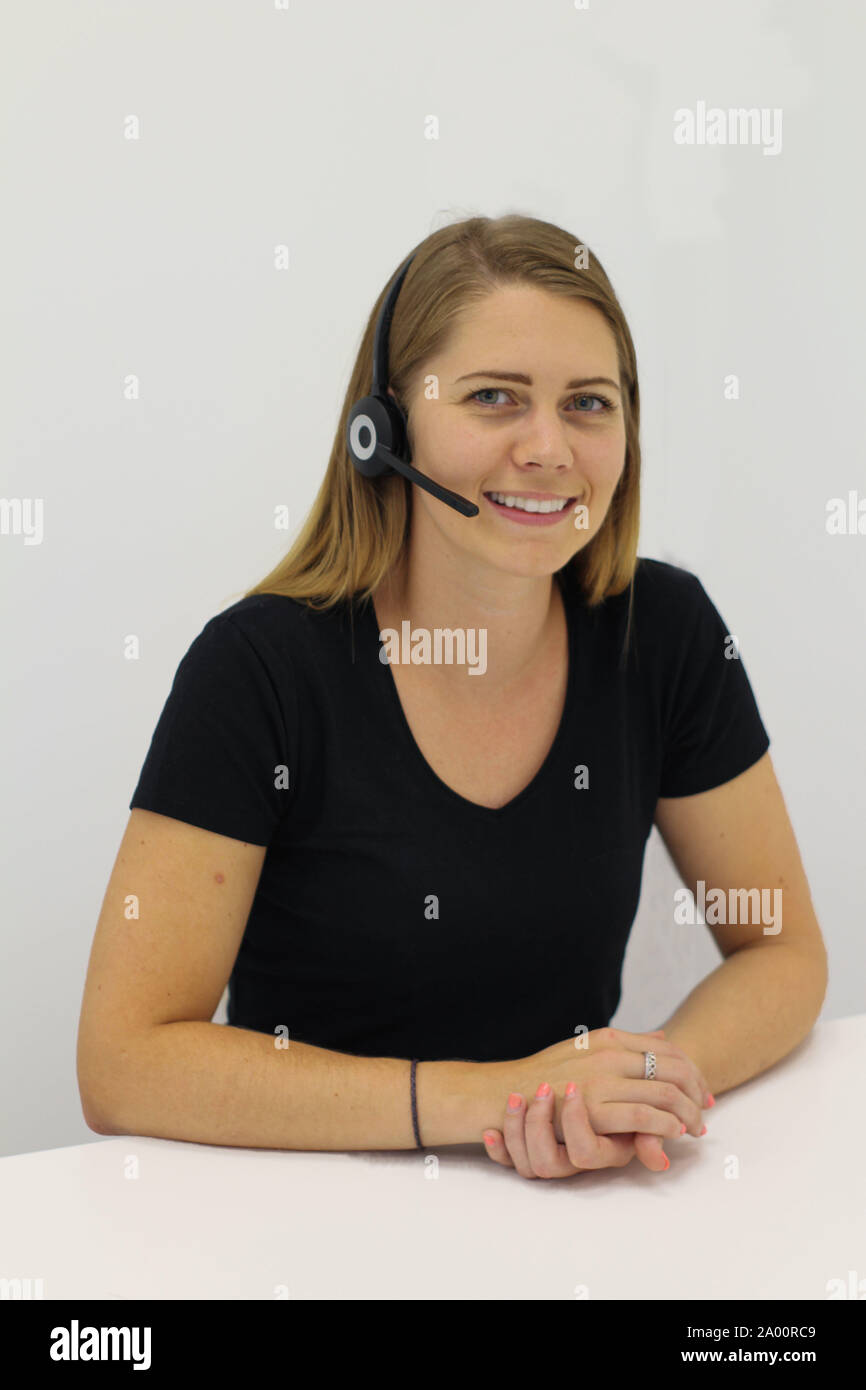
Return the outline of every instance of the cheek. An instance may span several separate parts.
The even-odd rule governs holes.
[[[457,419],[447,421],[443,419],[436,427],[419,433],[416,440],[419,455],[423,453],[442,475],[467,479],[482,475],[489,469],[490,461],[499,457],[501,446],[496,444],[491,434],[482,430],[473,430],[472,426]]]
[[[623,433],[616,437],[610,436],[603,440],[594,441],[592,447],[585,450],[581,457],[581,468],[590,482],[596,487],[614,489],[625,467],[625,457],[626,441]]]

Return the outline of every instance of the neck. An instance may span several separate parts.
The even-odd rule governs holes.
[[[453,694],[471,697],[503,693],[537,667],[564,618],[563,600],[559,588],[550,575],[526,577],[509,575],[486,568],[465,573],[457,566],[425,564],[423,557],[410,547],[407,555],[375,592],[374,605],[379,629],[394,628],[399,634],[402,622],[409,620],[412,633],[445,628],[475,633],[475,651],[485,642],[486,666],[483,680],[467,679],[467,666],[441,664],[425,667],[425,681]]]

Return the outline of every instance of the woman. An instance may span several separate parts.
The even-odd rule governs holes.
[[[146,758],[94,941],[79,1033],[79,1076],[87,1121],[96,1129],[262,1147],[365,1150],[484,1141],[491,1158],[533,1178],[640,1161],[655,1171],[669,1167],[662,1139],[703,1132],[702,1107],[788,1053],[811,1029],[824,997],[827,958],[799,855],[767,752],[770,740],[722,619],[694,574],[639,556],[639,398],[634,347],[620,306],[600,262],[566,231],[528,217],[458,222],[427,237],[374,308],[357,358],[326,475],[306,525],[286,558],[258,586],[206,625],[183,658]],[[639,897],[644,846],[654,822],[689,886],[783,888],[784,931],[760,921],[708,923],[725,959],[660,1029],[634,1034],[607,1028],[619,1000],[622,959]],[[383,308],[388,395],[405,414],[407,438],[391,440],[397,470],[382,472],[367,416],[376,323]],[[229,973],[228,1029],[209,1023]],[[122,907],[131,893],[146,906],[132,933]]]

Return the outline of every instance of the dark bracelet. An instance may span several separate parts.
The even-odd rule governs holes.
[[[412,1059],[411,1063],[410,1082],[411,1105],[413,1128],[417,1149],[423,1148],[420,1136],[418,1120],[416,1089],[416,1071],[418,1063],[418,1059]]]

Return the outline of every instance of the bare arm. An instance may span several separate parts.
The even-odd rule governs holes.
[[[133,809],[105,895],[92,947],[79,1022],[77,1061],[80,1096],[87,1124],[99,1133],[125,1133],[246,1147],[340,1150],[414,1147],[409,1085],[410,1063],[404,1059],[360,1057],[326,1050],[291,1039],[281,1048],[273,1035],[211,1023],[236,958],[264,862],[265,847],[238,841],[162,815]],[[482,1128],[499,1123],[512,1072],[507,1063],[424,1062],[417,1067],[416,1088],[421,1139],[426,1146],[480,1141]],[[502,1064],[509,1076],[499,1082]]]
[[[822,1008],[828,977],[827,953],[795,835],[768,751],[750,768],[728,782],[701,794],[658,800],[655,821],[684,884],[695,894],[700,880],[708,890],[720,890],[725,908],[721,922],[706,922],[725,960],[695,987],[664,1025],[665,1035],[698,1063],[714,1094],[720,1094],[761,1073],[791,1052],[812,1029]],[[757,890],[755,911],[729,920],[728,903],[744,890]]]
[[[181,1021],[156,1025],[130,1042],[126,1058],[103,1117],[95,1113],[87,1122],[100,1133],[135,1134],[230,1146],[308,1150],[406,1149],[415,1147],[410,1100],[410,1063],[403,1059],[362,1057],[334,1052],[293,1040],[281,1049],[270,1035],[209,1022]],[[416,1095],[422,1144],[428,1147],[479,1142],[483,1127],[500,1123],[505,1099],[485,1101],[491,1082],[483,1074],[498,1065],[453,1061],[420,1063],[416,1072]]]

